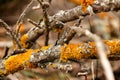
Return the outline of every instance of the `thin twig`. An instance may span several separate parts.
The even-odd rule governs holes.
[[[39,24],[34,21],[30,19],[27,20],[27,21],[34,25],[36,27],[37,27],[41,29],[41,26],[39,25],[37,25]]]
[[[13,55],[22,54],[20,53],[25,53],[26,51],[26,49],[19,49],[15,50],[11,53],[4,57],[4,59],[6,59]]]
[[[62,45],[66,43],[67,45],[72,38],[73,38],[76,33],[73,29],[70,28],[70,25],[66,25],[66,24],[60,21],[57,21],[56,19],[56,21],[65,26],[67,27],[63,28],[63,30],[62,34],[61,34],[59,39],[57,41],[56,45]],[[73,25],[78,26],[80,24],[84,17],[80,16],[79,19],[79,21]]]
[[[49,32],[51,31],[47,30],[46,29],[45,41],[45,46],[48,46],[49,36]]]
[[[95,80],[95,76],[94,73],[95,75],[94,70],[94,61],[92,59],[91,66],[92,76],[92,80]]]
[[[9,47],[6,47],[4,56],[1,58],[4,58],[8,55]]]
[[[0,25],[5,28],[12,38],[14,41],[15,39],[15,41],[19,48],[21,48],[20,42],[19,41],[16,35],[11,29],[4,21],[0,19]]]
[[[20,22],[22,22],[24,17],[25,16],[27,11],[30,7],[34,0],[31,0],[31,1],[24,10],[21,14],[19,18],[16,23],[16,28],[18,25],[18,29],[16,31],[17,35],[18,33],[20,28],[20,24],[19,26]]]
[[[38,1],[40,4],[42,8],[43,12],[43,20],[45,24],[46,29],[45,40],[45,45],[47,46],[48,45],[49,37],[49,31],[50,33],[49,27],[50,25],[48,16],[47,9],[49,7],[45,7],[50,5],[48,4],[43,4],[46,3],[42,0],[38,0]]]
[[[96,62],[96,69],[95,80],[97,80],[98,76],[98,72],[99,74],[98,69],[99,63],[98,65],[99,61],[97,59]]]
[[[54,15],[50,18],[50,28],[48,29],[51,29],[55,27],[55,28],[58,27],[56,23],[56,19],[58,21],[60,21],[65,23],[73,20],[79,19],[79,16],[87,16],[88,14],[83,12],[81,9],[81,6],[79,6],[75,7],[75,8],[64,11],[60,11]],[[45,32],[45,28],[40,29],[36,27],[35,28],[31,28],[27,33],[28,37],[29,36],[27,41],[30,42],[34,42]],[[104,7],[98,4],[93,6],[93,11],[96,13],[106,11],[104,12],[111,11],[110,8],[112,8],[113,6],[110,5],[107,7],[102,8]],[[119,4],[114,6],[113,10],[119,10],[120,6],[117,6],[120,5],[120,2],[116,3],[112,3],[115,4]],[[44,27],[44,25],[42,24],[39,25],[42,27]],[[30,43],[29,46],[31,46]],[[37,30],[37,34],[36,32]]]
[[[34,0],[31,0],[31,1],[24,10],[21,14],[17,21],[15,27],[16,25],[16,35],[18,38],[19,40],[20,38],[20,25],[23,21],[24,16],[25,16],[27,11],[30,7]]]
[[[60,34],[59,30],[58,33],[58,40],[57,40],[55,45],[63,45],[64,43],[68,44],[69,42],[74,36],[76,34],[75,31],[71,30],[70,26],[65,24],[65,23],[62,22],[54,19],[54,21],[56,21],[59,26],[59,29],[62,29],[62,33]],[[66,28],[63,28],[63,26],[66,26]]]
[[[17,49],[19,50],[14,50],[12,54],[10,55],[17,55],[15,54],[25,53],[26,51],[26,49]]]

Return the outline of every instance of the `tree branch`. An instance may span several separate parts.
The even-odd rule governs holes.
[[[59,22],[57,21],[65,22],[63,23],[68,22],[79,18],[79,16],[85,16],[89,14],[89,12],[88,10],[85,14],[82,10],[82,7],[80,6],[78,6],[74,8],[69,10],[64,11],[60,11],[51,17],[49,17],[50,23],[50,29],[57,27],[59,27],[57,23]],[[108,5],[108,3],[104,3],[105,5],[100,6],[102,5],[100,4],[95,4],[91,5],[94,13],[105,12],[103,11],[107,12],[113,10],[119,10],[120,8],[120,1],[118,0],[117,1],[109,3]],[[25,41],[27,42],[31,42],[32,43],[36,41],[36,39],[40,38],[38,37],[40,36],[44,33],[45,29],[44,23],[43,20],[40,24],[40,26],[44,29],[40,29],[36,27],[37,28],[33,28],[29,31],[27,32],[29,33],[25,33],[29,36],[28,39]],[[111,4],[114,4],[114,6],[109,5]],[[27,45],[30,47],[31,45],[32,44]],[[37,32],[38,33],[35,32],[36,30]],[[106,5],[107,7],[104,6]],[[56,27],[53,27],[54,26]],[[33,33],[35,34],[32,34]]]
[[[75,60],[88,59],[96,59],[100,56],[99,55],[97,51],[96,43],[94,42],[90,42],[88,43],[72,44],[65,45],[61,46],[60,45],[54,46],[42,47],[39,51],[38,49],[36,50],[31,50],[33,49],[28,50],[24,53],[19,54],[8,57],[6,60],[1,60],[0,67],[0,75],[3,76],[10,74],[23,69],[27,67],[27,68],[31,68],[37,66],[38,63],[44,63],[52,61],[56,59],[59,59],[59,57],[61,61],[66,62],[66,61],[71,59]],[[118,55],[120,55],[120,40],[107,40],[103,41],[105,46],[108,48],[110,53],[105,55],[109,58],[112,60],[120,59]]]
[[[90,31],[86,30],[83,29],[79,27],[80,28],[76,27],[73,27],[73,28],[78,34],[82,34],[81,33],[86,35],[88,37],[92,38],[95,42],[98,52],[99,57],[102,65],[105,72],[105,77],[106,75],[107,80],[114,80],[114,77],[111,66],[107,58],[107,54],[109,54],[107,50],[106,52],[105,46],[103,44],[102,40],[100,39],[101,38],[96,35],[91,33]]]

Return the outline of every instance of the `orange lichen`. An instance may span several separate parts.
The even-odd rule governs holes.
[[[97,58],[98,57],[97,50],[95,42],[87,42],[89,43],[74,44],[70,44],[66,45],[65,43],[65,45],[61,47],[60,60],[64,62],[65,62],[70,59],[74,59],[78,60],[82,59],[95,58],[93,57]],[[106,41],[102,41],[104,42],[106,47],[110,52],[111,53],[107,55],[108,57],[112,55],[119,54],[120,52],[120,41],[118,40],[110,40],[112,41],[108,40],[104,40]]]
[[[95,44],[91,42],[92,43],[88,43],[76,44],[70,44],[66,45],[66,43],[61,49],[60,60],[64,62],[65,62],[69,59],[74,59],[79,60],[83,58],[88,58],[93,55],[93,56],[97,55],[95,53]],[[92,49],[91,47],[92,45]]]
[[[96,56],[96,52],[95,43],[91,42],[89,43],[76,44],[72,44],[64,45],[61,49],[61,51],[60,60],[64,62],[68,60],[69,59],[74,59],[79,60],[83,58],[89,58],[91,56]]]
[[[60,56],[60,60],[64,62],[65,62],[70,59],[74,59],[78,60],[83,59],[93,58],[97,58],[98,56],[97,48],[95,42],[87,42],[89,43],[73,44],[65,44],[61,47]],[[31,63],[30,64],[29,59],[32,53],[37,53],[42,50],[43,50],[43,51],[48,49],[51,46],[45,46],[40,49],[35,50],[31,49],[29,49],[24,53],[19,54],[11,56],[7,59],[5,60],[4,65],[4,69],[1,69],[0,71],[0,75],[4,75],[15,72],[22,69],[27,68],[31,68],[36,66],[36,64],[35,63]],[[120,54],[120,40],[105,40],[103,41],[105,46],[110,52],[111,53],[107,54],[108,57],[112,55]],[[54,67],[55,67],[55,65],[51,65]]]
[[[93,4],[95,0],[68,0],[78,5],[82,5],[82,8],[83,12],[86,12],[86,10],[88,6]]]
[[[106,43],[107,45],[110,50],[110,54],[109,55],[119,54],[120,52],[120,41],[118,40],[115,40],[111,41],[105,41],[105,45]]]
[[[61,49],[60,60],[66,62],[66,60],[75,58],[76,59],[80,59],[81,58],[81,54],[79,54],[79,53],[81,49],[76,49],[80,46],[77,44],[70,44],[66,45],[65,43],[64,47],[63,45]]]
[[[29,45],[28,41],[27,43],[28,39],[28,35],[25,34],[21,37],[20,42],[23,48],[27,48]]]
[[[24,29],[25,27],[23,23],[22,22],[19,26],[17,25],[16,29],[16,33],[19,33],[17,32],[18,30],[19,27],[19,31],[20,33],[24,32]]]
[[[24,53],[23,53],[16,55],[11,56],[4,62],[5,70],[3,73],[7,74],[15,72],[19,70],[21,70],[25,68],[26,67],[33,67],[34,65],[29,62],[28,61],[32,53],[36,53],[40,50],[36,49],[38,50],[34,50],[30,49],[28,50]]]
[[[21,33],[24,32],[24,28],[25,28],[24,24],[20,24],[20,31]]]

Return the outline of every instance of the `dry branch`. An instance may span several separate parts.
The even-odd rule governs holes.
[[[2,60],[0,64],[0,75],[3,76],[7,75],[11,73],[13,73],[17,71],[21,70],[25,68],[32,68],[37,66],[39,62],[40,63],[44,63],[52,61],[56,59],[59,59],[59,57],[61,61],[66,62],[68,60],[72,60],[70,59],[74,60],[89,59],[95,59],[99,57],[98,54],[95,42],[88,42],[88,43],[72,44],[65,45],[61,46],[60,45],[54,46],[43,47],[39,50],[40,49],[34,50],[31,49],[27,50],[27,52],[11,56],[5,60]],[[120,59],[120,57],[118,56],[120,53],[120,40],[107,40],[105,41],[104,42],[105,46],[109,49],[110,53],[105,55],[107,55],[111,60],[111,56],[113,61],[115,59]]]
[[[68,27],[67,27],[65,28],[64,29],[62,33],[57,41],[56,45],[62,45],[66,43],[67,45],[69,42],[74,36],[76,34],[75,31]]]
[[[82,34],[81,33],[87,36],[88,37],[92,38],[95,42],[96,46],[96,47],[98,51],[99,58],[105,72],[105,77],[106,75],[107,80],[114,80],[114,77],[111,66],[107,58],[107,54],[109,54],[108,51],[110,50],[105,49],[105,47],[101,39],[101,38],[96,35],[91,33],[90,31],[83,29],[79,27],[80,28],[76,27],[73,27],[73,28],[78,34]],[[108,47],[107,46],[107,48],[108,48]]]
[[[31,0],[31,1],[24,10],[21,14],[19,18],[16,23],[16,25],[15,25],[17,29],[16,30],[16,35],[19,36],[20,30],[20,25],[23,21],[24,16],[25,16],[27,11],[30,7],[34,0]]]
[[[50,22],[49,20],[50,24],[50,29],[57,27],[60,27],[58,26],[57,26],[59,22],[57,21],[65,22],[63,23],[68,22],[79,18],[79,16],[85,16],[89,14],[89,11],[86,12],[82,11],[82,6],[77,6],[79,7],[76,7],[72,9],[64,11],[62,11],[62,10],[57,13],[54,15],[50,17],[49,18]],[[103,11],[107,12],[113,10],[119,10],[120,8],[120,0],[116,0],[118,1],[108,3],[104,3],[104,5],[99,4],[95,4],[91,5],[94,13],[105,12]],[[45,27],[45,23],[42,21],[40,24],[41,29],[37,28],[38,27],[33,28],[29,31],[27,32],[29,33],[26,33],[28,37],[28,40],[27,38],[26,43],[30,42],[31,43],[32,43],[32,44],[28,44],[29,45],[25,48],[30,48],[31,46],[36,40],[40,36],[45,32],[45,28],[43,27]]]
[[[49,3],[42,0],[38,0],[38,1],[42,8],[43,12],[43,20],[45,24],[45,29],[46,27],[45,32],[46,32],[45,37],[45,46],[48,46],[49,36],[49,27],[50,25],[49,20],[48,16],[49,18],[49,16],[47,12],[47,8],[49,7]]]

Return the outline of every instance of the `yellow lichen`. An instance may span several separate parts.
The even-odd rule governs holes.
[[[82,8],[83,12],[86,12],[86,10],[88,6],[93,4],[95,0],[68,0],[76,4],[81,5],[82,5]]]
[[[38,49],[36,50],[29,49],[28,51],[27,49],[27,52],[16,55],[10,56],[4,63],[5,68],[5,72],[3,72],[7,74],[15,72],[22,69],[26,66],[26,67],[30,67],[33,65],[28,62],[28,61],[32,53],[35,52],[35,53],[39,51]]]
[[[79,60],[83,58],[89,58],[91,56],[96,56],[96,51],[95,44],[91,42],[92,43],[88,43],[74,44],[70,44],[66,45],[66,43],[61,49],[60,60],[64,62],[68,60],[69,59],[74,59]],[[92,45],[92,49],[91,47]]]
[[[105,41],[105,44],[107,44],[109,49],[110,49],[110,55],[118,54],[120,51],[120,41],[118,40],[114,40],[112,41]]]
[[[81,58],[81,54],[79,54],[79,53],[81,49],[77,47],[81,46],[78,44],[70,44],[66,45],[65,43],[64,47],[63,45],[61,49],[60,60],[65,62],[69,59],[80,59]]]
[[[95,58],[93,57],[97,58],[98,57],[98,53],[97,49],[96,44],[95,42],[87,42],[89,43],[74,44],[70,44],[66,45],[65,43],[65,45],[61,47],[60,60],[64,62],[65,62],[70,59],[74,59],[78,60],[82,59]],[[105,46],[110,52],[111,53],[107,55],[108,57],[112,55],[119,54],[120,52],[120,41],[118,40],[110,40],[112,41],[108,40],[104,40],[103,43],[104,41]]]
[[[73,44],[68,44],[68,45],[66,44],[61,47],[60,58],[61,61],[65,62],[70,59],[75,59],[77,60],[90,58],[94,57],[96,58],[98,57],[97,52],[98,54],[95,42],[87,42],[89,43]],[[5,60],[4,65],[5,69],[1,70],[3,69],[0,70],[0,75],[4,75],[15,72],[22,69],[26,67],[29,68],[35,67],[36,65],[35,63],[31,63],[30,64],[29,59],[32,53],[37,53],[39,51],[43,50],[43,51],[48,49],[51,46],[45,46],[43,47],[39,50],[38,48],[37,50],[29,49],[24,53],[19,54],[11,56],[7,59]],[[109,55],[113,55],[118,54],[120,53],[120,41],[118,40],[105,40],[103,41],[107,49],[108,48],[110,50],[110,54],[106,55],[109,57]],[[55,65],[51,65],[54,67],[55,67]]]
[[[16,29],[16,33],[18,33],[18,28],[20,33],[24,32],[24,29],[25,27],[23,23],[20,23],[20,25],[17,25]]]
[[[25,34],[21,37],[20,42],[23,48],[27,48],[29,45],[28,41],[27,43],[28,39],[28,35]]]

